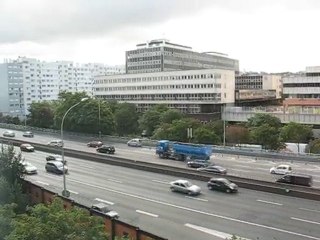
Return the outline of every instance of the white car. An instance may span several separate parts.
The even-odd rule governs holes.
[[[185,193],[189,195],[196,195],[200,194],[201,190],[201,189],[199,186],[191,184],[189,181],[185,180],[175,180],[177,181],[170,182],[170,187],[171,191],[175,191]]]
[[[110,209],[108,206],[103,203],[96,203],[98,204],[93,204],[91,208],[94,210],[101,212],[108,216],[112,218],[116,218],[117,219],[119,218],[119,214],[115,211]]]
[[[36,167],[30,163],[25,161],[22,161],[21,163],[23,166],[23,172],[27,174],[37,174],[37,167]]]
[[[47,145],[51,146],[62,147],[63,145],[63,141],[58,139],[54,139],[56,140],[51,140],[50,143],[49,141]]]
[[[15,133],[12,131],[8,130],[4,132],[3,135],[5,137],[15,137]]]
[[[291,173],[292,171],[292,169],[290,165],[282,164],[281,165],[275,166],[270,169],[270,173],[273,174],[279,174],[284,175],[288,173]]]
[[[142,144],[141,139],[135,138],[137,139],[132,139],[127,142],[128,147],[129,146],[136,147],[142,147]]]

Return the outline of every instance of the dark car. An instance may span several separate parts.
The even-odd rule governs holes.
[[[20,150],[23,151],[30,152],[34,152],[34,147],[30,144],[21,144],[20,146]]]
[[[225,175],[227,172],[228,171],[224,168],[220,166],[214,165],[210,165],[210,166],[202,168],[198,168],[197,170],[199,171],[212,173],[216,174],[220,174]]]
[[[47,161],[57,161],[62,162],[63,161],[61,156],[59,155],[48,155],[46,158]],[[64,158],[64,162],[66,165],[67,162]]]
[[[64,167],[64,172],[66,173],[68,172],[68,168],[65,164],[63,167],[63,163],[59,161],[48,161],[45,166],[46,171],[49,172],[55,173],[58,174],[63,174],[63,169]]]
[[[196,168],[207,167],[211,164],[207,163],[209,162],[205,160],[194,159],[196,160],[189,161],[187,162],[187,166],[192,168]]]
[[[214,190],[223,191],[228,193],[233,192],[237,192],[238,190],[238,186],[235,184],[231,182],[227,179],[223,178],[211,178],[208,183],[207,185],[210,190]]]
[[[114,146],[102,145],[102,146],[97,148],[97,151],[100,153],[104,153],[113,154],[115,153],[115,149]]]
[[[88,145],[86,146],[90,147],[94,147],[95,148],[100,147],[104,144],[100,141],[92,141],[86,144]]]
[[[34,136],[34,135],[31,131],[27,131],[23,133],[23,137],[28,137],[33,138]]]
[[[292,173],[290,173],[283,176],[283,177],[277,180],[276,181],[276,182],[283,183],[298,185],[308,186],[312,186],[313,180],[311,175],[298,174]]]

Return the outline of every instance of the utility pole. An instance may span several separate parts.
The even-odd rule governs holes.
[[[100,98],[98,101],[98,122],[99,134],[99,138],[101,141],[101,122],[100,124],[101,120],[101,116],[100,103]]]

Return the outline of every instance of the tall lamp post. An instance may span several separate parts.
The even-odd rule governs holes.
[[[63,132],[63,126],[65,118],[70,111],[77,106],[82,102],[87,100],[90,98],[82,98],[80,101],[69,108],[64,115],[62,119],[61,126],[61,139],[62,143],[61,150],[61,154],[63,166],[63,189],[62,194],[64,197],[68,197],[70,196],[70,192],[66,189],[66,181],[65,168],[64,153],[64,149]]]

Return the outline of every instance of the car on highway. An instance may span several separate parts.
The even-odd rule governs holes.
[[[61,156],[59,155],[58,155],[51,154],[47,156],[46,159],[48,161],[57,161],[62,162],[63,161]],[[64,162],[66,165],[67,162],[64,158]]]
[[[133,147],[142,147],[142,143],[141,139],[135,138],[136,139],[132,139],[127,142],[127,145]]]
[[[58,147],[62,147],[63,145],[63,141],[59,139],[53,139],[55,140],[51,140],[51,141],[47,143],[47,145],[52,146]]]
[[[21,163],[23,167],[23,168],[22,172],[26,174],[37,174],[37,167],[36,167],[30,163],[26,161],[22,161]]]
[[[87,146],[90,147],[94,147],[95,148],[100,147],[104,144],[100,141],[91,141],[87,143]]]
[[[285,174],[293,172],[292,171],[292,167],[290,165],[284,164],[280,164],[280,165],[272,167],[270,170],[271,175],[272,174],[276,174],[283,175]]]
[[[279,179],[276,180],[276,182],[290,184],[298,185],[307,186],[311,187],[313,183],[313,179],[311,175],[299,174],[293,173],[289,173],[283,176]]]
[[[201,193],[201,189],[199,186],[195,185],[194,185],[190,182],[186,180],[180,180],[182,179],[178,180],[177,180],[170,182],[170,190],[173,192],[179,192],[184,193],[190,195],[197,195]]]
[[[30,152],[34,152],[35,148],[30,144],[25,143],[20,145],[20,150],[23,151]]]
[[[233,192],[237,192],[238,190],[238,186],[227,179],[225,178],[212,178],[208,181],[207,185],[208,189],[212,190],[216,190],[225,192],[229,193]]]
[[[23,133],[23,137],[26,137],[33,138],[34,136],[33,132],[29,131],[27,131]]]
[[[93,204],[91,208],[92,209],[99,212],[103,213],[103,214],[112,218],[118,219],[119,218],[119,214],[115,211],[110,209],[109,206],[103,203],[95,203],[97,204]]]
[[[101,145],[103,146],[97,148],[96,151],[100,153],[104,153],[113,154],[115,153],[115,149],[114,146],[105,145]]]
[[[15,137],[15,132],[14,132],[10,130],[6,130],[8,131],[3,132],[3,136],[6,137]]]
[[[195,159],[193,160],[191,160],[187,162],[187,166],[191,168],[196,168],[207,167],[211,164],[209,162],[205,160]]]
[[[64,167],[64,172],[66,173],[68,172],[68,168],[65,164],[63,167],[63,163],[60,161],[48,161],[45,166],[46,171],[49,172],[55,173],[58,174],[63,174],[63,169]]]
[[[201,172],[206,172],[211,173],[224,175],[227,174],[227,169],[224,168],[220,166],[215,165],[211,165],[207,167],[198,168],[197,170]]]

